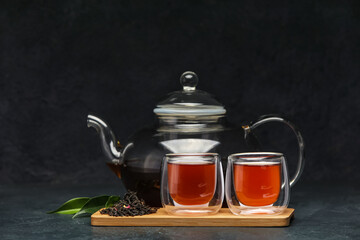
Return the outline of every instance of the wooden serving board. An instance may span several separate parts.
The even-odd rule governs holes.
[[[255,226],[260,227],[267,226],[265,227],[276,226],[289,226],[291,218],[294,216],[294,209],[290,208],[286,209],[281,215],[253,215],[239,216],[232,214],[228,208],[222,208],[218,213],[214,215],[194,217],[169,215],[164,209],[160,208],[156,213],[142,216],[128,217],[115,217],[104,214],[103,215],[98,211],[91,216],[91,225],[96,226],[217,226],[221,227],[240,226]]]

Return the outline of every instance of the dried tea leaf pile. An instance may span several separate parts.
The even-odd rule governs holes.
[[[129,192],[124,195],[123,199],[116,203],[111,207],[104,209],[99,212],[102,214],[107,214],[111,216],[139,216],[154,213],[158,210],[156,209],[146,205],[144,200],[143,199],[139,199],[135,192],[131,191],[127,191]]]

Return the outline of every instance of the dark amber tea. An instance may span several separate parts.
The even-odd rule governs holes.
[[[106,162],[107,165],[111,170],[112,171],[115,173],[118,178],[121,178],[121,165],[117,163],[110,162]]]
[[[280,191],[280,187],[281,181],[280,177],[281,171],[281,167],[280,163],[266,162],[256,162],[248,163],[243,162],[241,163],[234,163],[234,183],[236,195],[239,201],[243,204],[247,206],[263,206],[270,205],[276,202],[278,198]]]
[[[168,176],[169,192],[173,200],[177,203],[183,205],[200,205],[208,203],[212,199],[215,192],[216,170],[215,163],[202,162],[189,162],[185,163],[183,162],[179,163],[173,162],[168,164]]]

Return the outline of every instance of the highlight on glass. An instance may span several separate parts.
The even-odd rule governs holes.
[[[247,153],[232,154],[228,158],[225,186],[226,201],[231,212],[237,215],[262,214],[280,214],[287,208],[290,197],[288,173],[284,156],[280,153],[266,152],[251,152]]]
[[[223,173],[220,159],[218,154],[214,153],[179,153],[175,154],[167,154],[164,158],[162,164],[161,195],[162,206],[169,214],[180,215],[191,215],[193,216],[215,214],[220,210],[224,196],[224,187]]]

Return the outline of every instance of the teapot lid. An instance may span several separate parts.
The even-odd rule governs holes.
[[[168,94],[167,98],[162,101],[158,103],[157,107],[154,109],[154,113],[158,115],[184,115],[191,116],[218,115],[222,115],[226,113],[224,106],[220,103],[210,94],[204,91],[198,90],[196,88],[198,81],[197,75],[193,72],[187,71],[182,74],[180,78],[180,82],[183,87],[183,91],[176,91]]]

